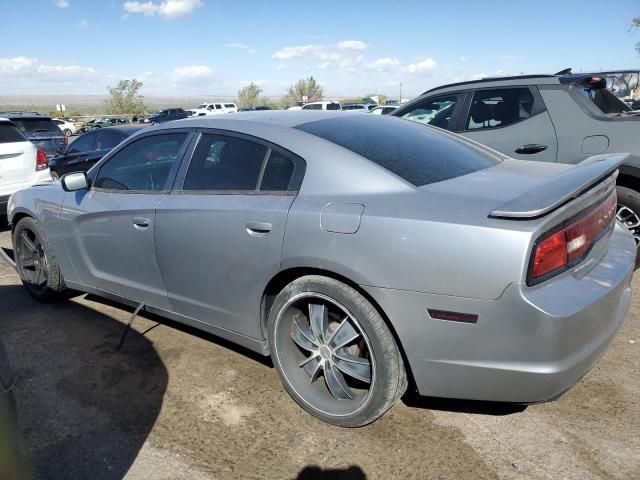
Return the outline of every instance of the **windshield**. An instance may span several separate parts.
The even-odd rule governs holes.
[[[57,125],[49,118],[29,118],[25,119],[12,119],[13,122],[18,129],[24,134],[45,133],[49,133],[57,135],[62,135],[61,131]]]
[[[203,109],[207,108],[207,104],[200,104],[195,108],[199,109]]]
[[[395,118],[364,115],[345,115],[345,118],[334,118],[306,123],[295,128],[330,141],[366,158],[416,186],[421,186],[454,178],[493,166],[501,160],[435,129]]]

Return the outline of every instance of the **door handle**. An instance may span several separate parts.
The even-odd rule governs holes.
[[[255,236],[264,236],[268,234],[272,229],[272,224],[267,222],[262,222],[250,221],[245,224],[248,234]]]
[[[135,228],[140,230],[148,228],[150,225],[150,221],[148,218],[140,217],[134,217],[133,220],[133,224]]]
[[[519,154],[523,154],[525,155],[538,153],[543,151],[549,148],[545,145],[535,144],[528,144],[520,147],[515,150],[515,153]]]

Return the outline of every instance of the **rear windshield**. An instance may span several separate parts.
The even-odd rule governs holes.
[[[8,143],[23,142],[28,141],[20,132],[16,127],[10,124],[6,123],[0,123],[0,144]]]
[[[501,161],[479,149],[474,148],[431,127],[382,116],[355,115],[342,118],[334,118],[302,124],[296,128],[330,141],[356,153],[377,164],[416,186],[421,186],[454,178],[493,166]]]
[[[235,108],[235,105],[233,104],[225,104],[225,107],[228,108]]]
[[[62,135],[62,133],[58,126],[50,119],[31,118],[33,119],[12,119],[13,122],[20,131],[27,134],[48,133],[60,136]]]
[[[580,88],[579,90],[582,95],[589,100],[601,111],[605,114],[618,114],[631,109],[615,96],[615,95],[605,88]]]

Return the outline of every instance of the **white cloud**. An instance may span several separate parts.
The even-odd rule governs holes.
[[[54,3],[56,7],[61,8],[67,8],[70,6],[70,2],[67,0],[54,0]]]
[[[354,40],[347,40],[332,44],[305,45],[295,46],[287,46],[276,52],[271,57],[278,60],[309,59],[319,59],[325,61],[339,61],[344,57],[345,52],[354,51],[359,51],[367,48],[369,46],[363,42]]]
[[[33,58],[29,58],[21,56],[17,57],[9,58],[0,58],[0,72],[8,74],[22,71],[30,69],[37,64],[38,60]]]
[[[472,75],[471,75],[469,79],[472,80],[479,80],[487,77],[488,76],[487,74],[483,72],[484,73],[480,73]]]
[[[86,19],[82,19],[76,23],[76,26],[79,28],[85,28],[89,27],[90,24],[89,23]]]
[[[463,63],[467,61],[467,57],[464,56],[460,56],[459,59],[460,62]]]
[[[366,65],[366,67],[371,70],[380,71],[386,71],[391,70],[398,66],[401,62],[396,58],[386,57],[384,58],[380,58]]]
[[[415,74],[431,73],[437,66],[437,63],[431,58],[427,58],[415,63],[409,65],[406,70],[408,73]]]
[[[239,43],[227,43],[223,45],[228,48],[232,48],[246,50],[247,54],[252,55],[256,53],[258,51],[251,46]]]
[[[197,8],[204,6],[203,0],[164,0],[158,3],[150,0],[144,2],[135,0],[124,2],[123,7],[124,11],[128,14],[142,14],[146,16],[153,16],[158,15],[171,20],[181,17],[190,13]]]
[[[353,40],[346,40],[338,42],[337,47],[342,50],[365,50],[368,46],[367,44],[361,41]]]
[[[192,66],[183,66],[174,68],[172,72],[172,78],[174,82],[178,82],[184,80],[204,79],[212,76],[214,72],[209,67],[202,65],[194,65]]]

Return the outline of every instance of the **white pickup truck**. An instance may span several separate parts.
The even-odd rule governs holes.
[[[190,112],[191,117],[199,116],[212,115],[227,113],[236,113],[238,109],[235,103],[202,103],[196,107],[187,111]]]

